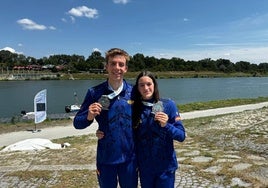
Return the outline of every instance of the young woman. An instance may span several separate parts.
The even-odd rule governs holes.
[[[148,71],[143,71],[138,76],[133,90],[135,98],[134,99],[132,119],[133,117],[133,126],[135,137],[135,145],[137,153],[139,171],[140,175],[141,188],[173,188],[175,181],[175,172],[178,166],[176,155],[174,149],[173,140],[183,142],[185,138],[185,130],[183,125],[177,108],[174,102],[169,99],[161,99],[159,95],[158,85],[156,80],[152,73]]]

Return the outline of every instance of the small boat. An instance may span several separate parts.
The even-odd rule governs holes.
[[[21,113],[21,117],[24,119],[28,119],[28,120],[36,118],[35,117],[35,112],[27,112],[24,110],[22,110]]]
[[[71,112],[75,112],[79,111],[79,110],[81,106],[82,105],[75,104],[73,105],[69,105],[65,106],[65,112],[67,113]]]
[[[75,112],[79,111],[79,110],[81,106],[82,105],[79,105],[78,97],[77,96],[76,92],[74,92],[74,95],[76,103],[71,105],[66,105],[65,107],[65,111],[66,113]]]

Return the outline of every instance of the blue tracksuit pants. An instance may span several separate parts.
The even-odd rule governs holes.
[[[117,188],[117,182],[119,182],[120,188],[137,188],[138,179],[137,166],[136,161],[128,161],[130,162],[125,162],[125,163],[108,165],[104,164],[97,164],[97,175],[100,187],[103,188]]]

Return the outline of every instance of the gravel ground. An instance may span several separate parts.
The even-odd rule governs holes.
[[[179,160],[181,164],[181,168],[178,172],[177,181],[177,187],[236,187],[268,187],[268,113],[268,107],[256,110],[251,110],[214,117],[212,120],[200,119],[195,126],[186,126],[189,136],[183,144],[177,150]]]
[[[267,103],[262,103],[262,105],[255,105],[245,106],[239,110],[231,111],[235,108],[222,108],[218,114],[225,114],[208,119],[204,118],[197,118],[216,114],[210,114],[218,109],[208,111],[196,112],[182,114],[182,116],[185,120],[185,125],[188,136],[184,143],[175,143],[176,150],[178,158],[180,164],[180,168],[177,172],[175,187],[194,187],[198,188],[203,187],[268,187],[268,144],[267,140],[268,134],[268,114]],[[95,157],[96,147],[85,146],[82,151],[75,147],[75,146],[58,151],[53,150],[8,152],[0,152],[0,187],[56,187],[59,183],[62,171],[88,170],[94,174],[95,166]],[[0,142],[1,146],[5,146],[9,143],[13,143],[17,140],[26,139],[21,135],[27,135],[26,138],[33,137],[53,139],[61,137],[72,136],[94,133],[96,129],[96,124],[87,130],[80,131],[73,129],[71,125],[55,128],[48,128],[36,133],[24,132],[4,134],[0,135]],[[49,178],[38,177],[29,179],[21,179],[20,177],[11,175],[12,172],[16,172],[43,171],[41,170],[51,171],[53,175]],[[76,161],[71,155],[81,156],[81,161]],[[91,140],[97,139],[92,135]],[[77,187],[75,184],[69,187]],[[91,155],[91,159],[87,158]]]

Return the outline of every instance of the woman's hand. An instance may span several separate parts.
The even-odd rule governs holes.
[[[104,132],[103,132],[99,130],[96,131],[96,136],[98,139],[102,139],[104,136]]]
[[[168,121],[168,115],[166,113],[162,112],[157,112],[155,115],[155,121],[158,121],[161,127],[165,127]]]

